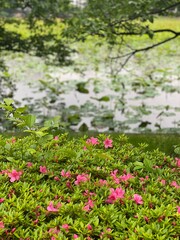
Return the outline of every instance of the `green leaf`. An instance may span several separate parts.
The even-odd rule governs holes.
[[[79,131],[84,132],[88,131],[88,126],[84,123],[79,127]]]
[[[30,126],[30,128],[34,126],[36,120],[36,116],[34,115],[27,115],[25,119],[25,123],[29,128]]]
[[[31,154],[37,153],[36,152],[36,150],[32,148],[30,148],[26,150]]]
[[[76,85],[77,89],[75,89],[81,93],[85,93],[85,94],[89,93],[89,90],[85,88],[86,84],[87,83],[81,82]]]
[[[175,151],[175,153],[180,155],[180,147],[176,147],[178,148],[175,148],[174,153]]]
[[[108,96],[104,96],[100,98],[99,101],[103,101],[106,102],[110,101],[110,97]]]
[[[144,165],[147,171],[151,172],[152,170],[153,163],[149,160],[147,159],[144,160]]]
[[[9,98],[5,98],[4,101],[7,106],[10,106],[13,102],[14,104],[14,100],[13,100]]]

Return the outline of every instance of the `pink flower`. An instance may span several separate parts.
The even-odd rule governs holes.
[[[94,204],[92,200],[90,199],[89,198],[87,203],[85,203],[85,206],[83,208],[84,211],[90,211],[92,207],[93,209],[94,205]]]
[[[63,169],[61,172],[61,176],[65,177],[66,178],[70,178],[71,177],[71,173],[69,171],[65,172]]]
[[[0,198],[0,203],[4,202],[4,198]]]
[[[76,234],[74,234],[73,237],[75,239],[77,239],[79,236]]]
[[[57,234],[61,231],[57,229],[57,227],[53,228],[51,228],[47,231],[50,233],[55,234]]]
[[[142,196],[138,195],[139,194],[134,194],[134,198],[133,199],[136,203],[137,204],[143,204]]]
[[[4,224],[1,220],[0,223],[0,228],[4,228]]]
[[[180,189],[180,185],[178,185],[176,181],[172,181],[171,186],[173,186],[178,189],[179,187]]]
[[[19,171],[19,172],[15,170],[12,170],[12,172],[9,172],[8,175],[10,179],[10,182],[18,181],[19,180],[21,175],[22,175],[22,171]]]
[[[89,178],[88,174],[80,174],[82,175],[78,175],[76,178],[75,185],[79,185],[81,182],[85,182],[89,180]]]
[[[14,136],[11,140],[11,142],[13,145],[16,141],[16,138]]]
[[[180,167],[180,158],[175,158],[177,167]]]
[[[27,162],[27,167],[32,167],[33,163],[31,162]]]
[[[129,173],[127,174],[123,174],[125,175],[120,176],[120,180],[122,181],[126,181],[135,177]]]
[[[116,184],[119,184],[120,183],[120,179],[116,176],[118,172],[117,168],[116,170],[112,171],[110,174]]]
[[[52,201],[50,201],[49,205],[47,207],[47,211],[52,212],[58,212],[58,210],[61,206],[60,202],[55,208]]]
[[[48,172],[46,166],[40,166],[40,172],[44,174],[46,174]]]
[[[89,190],[85,190],[83,194],[85,196],[92,196],[95,195],[93,196],[97,195],[93,192],[89,192]]]
[[[60,180],[58,176],[55,176],[54,179],[55,181],[59,181]]]
[[[106,185],[107,187],[108,183],[107,180],[100,179],[99,182],[100,187],[101,186]]]
[[[166,184],[166,180],[162,179],[160,182],[163,184],[161,185],[165,185]]]
[[[148,223],[149,222],[149,218],[146,216],[144,216],[144,220]]]
[[[89,205],[85,205],[83,208],[84,211],[89,212],[91,210]]]
[[[92,229],[93,229],[91,225],[89,224],[88,223],[87,228],[90,232]]]
[[[35,225],[40,221],[37,219],[33,221],[34,225]]]
[[[60,137],[56,136],[55,135],[54,140],[59,140],[59,138]]]
[[[112,144],[113,140],[112,140],[108,138],[106,138],[103,143],[104,143],[105,148],[112,148],[113,147]]]
[[[99,143],[97,138],[92,137],[88,139],[87,139],[86,143],[94,145],[98,145]]]
[[[114,189],[112,188],[110,189],[111,193],[108,197],[107,201],[105,202],[110,203],[114,203],[116,200],[124,198],[125,191],[121,188],[118,188]]]
[[[177,213],[179,213],[180,215],[180,206],[177,206]]]
[[[67,233],[69,231],[69,227],[71,227],[67,224],[63,224],[62,227],[62,228],[66,230]]]
[[[56,226],[55,228],[51,228],[48,230],[49,234],[53,235],[55,235],[51,237],[51,240],[56,240],[57,239],[57,235],[58,235],[60,231]]]

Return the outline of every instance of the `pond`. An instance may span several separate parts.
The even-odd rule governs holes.
[[[27,104],[33,112],[37,114],[41,120],[45,117],[49,118],[57,115],[61,115],[61,121],[68,127],[76,131],[94,130],[99,132],[108,131],[124,132],[128,133],[151,132],[171,132],[180,133],[180,72],[179,57],[176,44],[162,54],[162,49],[158,50],[153,50],[149,53],[137,55],[122,71],[116,71],[118,68],[118,62],[113,63],[109,61],[101,61],[104,55],[102,48],[100,55],[97,49],[85,52],[74,56],[74,65],[66,67],[58,67],[46,65],[44,61],[36,57],[20,54],[11,54],[5,56],[6,61],[15,80],[16,89],[14,93],[14,99],[23,105]]]

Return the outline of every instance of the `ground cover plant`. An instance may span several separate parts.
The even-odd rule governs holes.
[[[13,100],[6,99],[0,107],[6,109],[8,118],[25,130],[29,135],[23,138],[7,137],[0,136],[0,177],[1,181],[0,190],[0,239],[29,239],[52,239],[128,239],[179,239],[180,225],[180,186],[179,177],[180,157],[172,158],[157,150],[151,151],[146,151],[146,144],[140,144],[137,148],[129,143],[126,135],[120,135],[115,138],[103,134],[93,137],[84,136],[80,138],[69,139],[66,133],[54,136],[52,127],[57,127],[56,123],[52,121],[47,123],[42,127],[38,127],[35,120],[35,116],[24,113],[25,109],[15,109],[12,104]]]

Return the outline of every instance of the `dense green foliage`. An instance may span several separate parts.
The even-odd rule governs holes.
[[[136,147],[129,143],[126,135],[120,135],[115,138],[101,134],[96,137],[86,137],[69,139],[65,133],[53,137],[53,127],[57,127],[56,123],[49,122],[43,127],[37,127],[35,116],[25,113],[25,108],[14,109],[12,99],[5,99],[0,107],[6,110],[7,117],[30,135],[22,138],[6,138],[0,135],[0,177],[1,181],[0,192],[0,238],[9,240],[22,239],[26,240],[87,239],[123,239],[157,239],[162,240],[167,239],[179,239],[180,221],[180,194],[179,172],[180,162],[179,158],[174,159],[157,150],[151,151],[146,150],[147,144],[141,144]]]
[[[150,0],[146,1],[139,0],[137,1],[125,0],[127,1],[112,0],[114,1],[102,0],[98,1],[94,0],[90,0],[83,10],[74,17],[69,20],[69,27],[66,32],[68,36],[72,37],[76,36],[77,39],[85,40],[89,35],[96,35],[100,37],[105,38],[107,42],[111,45],[117,45],[125,47],[125,52],[121,50],[121,58],[127,57],[127,62],[130,57],[141,51],[146,51],[154,47],[158,46],[179,36],[180,32],[177,32],[170,28],[162,29],[160,28],[155,30],[151,28],[150,23],[153,23],[156,16],[159,15],[165,15],[169,13],[173,9],[180,6],[180,2],[176,0],[160,1],[162,0],[154,1]],[[148,35],[152,39],[155,35],[159,33],[163,34],[167,32],[171,33],[171,37],[167,38],[163,40],[152,45],[141,48],[133,49],[130,42],[127,41],[126,36],[137,36]]]
[[[125,136],[120,136],[106,149],[104,142],[108,138],[104,135],[99,135],[97,140],[92,138],[86,142],[87,136],[80,139],[67,140],[66,134],[53,138],[50,134],[43,137],[28,136],[22,139],[12,138],[8,139],[1,137],[0,142],[1,193],[0,214],[0,236],[4,239],[75,239],[78,235],[80,239],[150,239],[154,238],[159,239],[178,239],[180,227],[179,216],[179,187],[178,183],[179,171],[175,160],[158,151],[147,152],[144,145],[137,147],[129,144]],[[125,192],[120,198],[112,197],[112,190],[120,189]],[[136,203],[134,194],[141,196],[143,202]]]
[[[60,13],[66,13],[69,5],[69,0],[58,0],[53,2],[49,1],[3,1],[0,7],[0,12],[5,16],[0,18],[0,50],[30,53],[48,59],[51,55],[51,60],[52,62],[64,65],[71,62],[65,59],[70,55],[70,50],[63,39],[58,37],[59,34],[52,32],[52,25],[58,24],[56,18],[60,16]],[[24,24],[26,29],[30,32],[25,36],[18,32],[18,28],[20,24]],[[14,24],[16,27],[16,31],[12,31],[11,29],[7,29],[7,24]],[[13,12],[15,16],[13,17],[6,16],[8,11]],[[19,10],[20,18],[15,18],[17,12],[17,14]],[[58,32],[61,33],[61,28],[59,28]],[[42,20],[42,22],[38,21]]]

